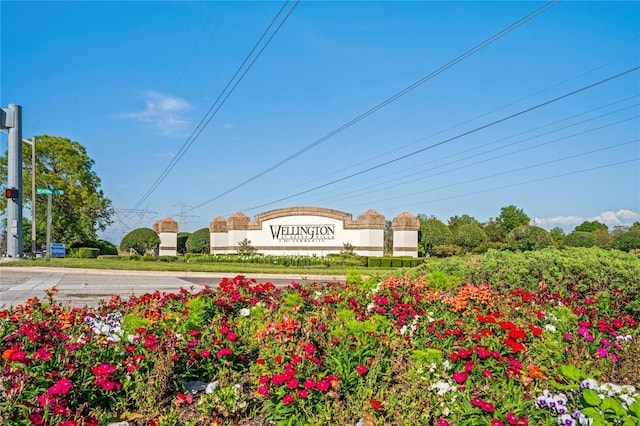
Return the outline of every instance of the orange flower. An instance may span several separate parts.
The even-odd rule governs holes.
[[[546,377],[540,368],[532,364],[531,363],[528,367],[528,373],[529,377],[534,378],[538,378],[545,379]]]
[[[3,352],[2,357],[2,359],[7,360],[9,360],[10,359],[12,354],[16,352],[14,349],[7,349]]]
[[[55,295],[58,291],[55,285],[45,290],[45,294],[48,296],[50,296]]]

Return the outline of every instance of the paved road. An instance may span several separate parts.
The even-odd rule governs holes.
[[[126,298],[132,295],[140,295],[157,291],[164,292],[175,292],[182,288],[198,291],[206,285],[214,287],[225,277],[232,277],[238,274],[226,273],[169,272],[99,270],[45,267],[12,267],[0,266],[0,310],[24,303],[28,298],[37,297],[42,300],[46,298],[45,290],[55,285],[58,291],[55,297],[57,301],[64,305],[77,306],[98,306],[101,300],[108,300],[114,294]],[[303,282],[318,281],[325,282],[334,281],[343,277],[260,274],[247,276],[261,282],[269,281],[278,286],[285,286],[294,281]]]

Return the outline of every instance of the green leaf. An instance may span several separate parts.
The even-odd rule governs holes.
[[[595,407],[600,405],[602,401],[599,396],[598,393],[590,389],[583,389],[582,398],[586,405],[591,407]]]
[[[581,410],[582,413],[586,416],[592,419],[598,418],[602,418],[600,412],[600,410],[594,407],[586,407]]]
[[[576,367],[572,365],[560,365],[560,371],[564,377],[573,381],[578,382],[587,377],[581,370]]]
[[[605,413],[609,412],[621,417],[626,416],[627,412],[621,404],[621,403],[614,399],[607,396],[602,402],[600,407]]]
[[[552,387],[553,387],[559,390],[569,390],[578,389],[580,388],[578,384],[574,384],[564,385],[559,383],[553,379],[550,379],[549,381]]]
[[[628,411],[633,414],[633,416],[640,419],[640,400],[638,400],[631,405],[629,406]]]

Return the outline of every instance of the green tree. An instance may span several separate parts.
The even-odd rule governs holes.
[[[454,216],[450,217],[447,224],[452,233],[456,231],[459,226],[468,224],[475,225],[480,225],[479,221],[473,217],[464,213],[462,216]]]
[[[93,170],[94,162],[88,155],[84,146],[79,143],[66,138],[44,135],[36,137],[36,188],[52,187],[64,191],[64,195],[52,196],[52,214],[51,235],[52,241],[68,244],[97,241],[97,232],[104,230],[112,223],[111,217],[114,213],[111,203],[100,188],[101,180]],[[38,215],[36,222],[37,242],[45,243],[46,238],[46,213],[47,195],[37,195],[36,211]],[[29,155],[23,155],[23,203],[31,209],[31,187],[32,163]],[[0,181],[7,181],[8,167],[7,152],[0,159]],[[6,209],[6,200],[3,196],[0,200],[0,209],[3,213]],[[23,146],[23,153],[31,153],[31,148],[26,142]],[[25,236],[25,241],[32,240],[29,232]]]
[[[553,227],[549,232],[549,234],[555,245],[559,247],[563,245],[564,241],[566,235],[563,229],[559,227]]]
[[[481,224],[481,227],[486,234],[490,242],[504,242],[506,237],[506,232],[505,234],[504,228],[501,223],[495,219],[491,218],[488,221]]]
[[[584,221],[583,223],[579,225],[574,228],[574,231],[593,232],[597,230],[603,230],[608,232],[608,226],[598,221]]]
[[[195,231],[190,235],[186,241],[185,245],[187,253],[210,253],[210,233],[209,228],[202,228]]]
[[[138,254],[143,255],[149,252],[154,251],[160,246],[160,238],[153,229],[147,228],[138,228],[133,230],[124,236],[120,244],[120,249],[124,252],[134,251]]]
[[[520,209],[513,205],[508,205],[510,206],[503,207],[500,214],[496,220],[502,227],[504,231],[504,235],[508,234],[511,230],[518,226],[528,225],[531,219],[529,217],[522,209]]]
[[[614,240],[613,245],[616,249],[628,252],[632,250],[640,250],[640,229],[635,231],[629,231],[621,234],[617,236]]]
[[[564,245],[571,247],[590,247],[599,246],[600,242],[598,238],[595,234],[591,232],[579,231],[573,231],[566,236],[564,240]]]
[[[426,256],[433,255],[435,247],[441,245],[450,245],[453,240],[453,235],[449,228],[441,221],[434,217],[426,218],[419,215],[418,217],[420,221],[419,244],[420,251]]]
[[[187,232],[178,232],[177,235],[177,253],[181,255],[187,254],[186,253],[186,242],[191,233]]]
[[[554,245],[553,244],[553,240],[547,231],[540,227],[528,225],[523,225],[515,228],[509,233],[506,239],[507,247],[513,250],[520,251],[526,251],[537,250]]]
[[[476,247],[483,243],[488,239],[486,234],[481,227],[477,225],[468,224],[459,226],[455,233],[453,235],[453,242],[457,245],[463,247],[466,253],[471,252]]]

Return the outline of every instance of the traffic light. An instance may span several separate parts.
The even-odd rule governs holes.
[[[5,191],[6,198],[11,198],[9,199],[15,200],[19,198],[19,193],[18,189],[14,188],[7,188]]]

